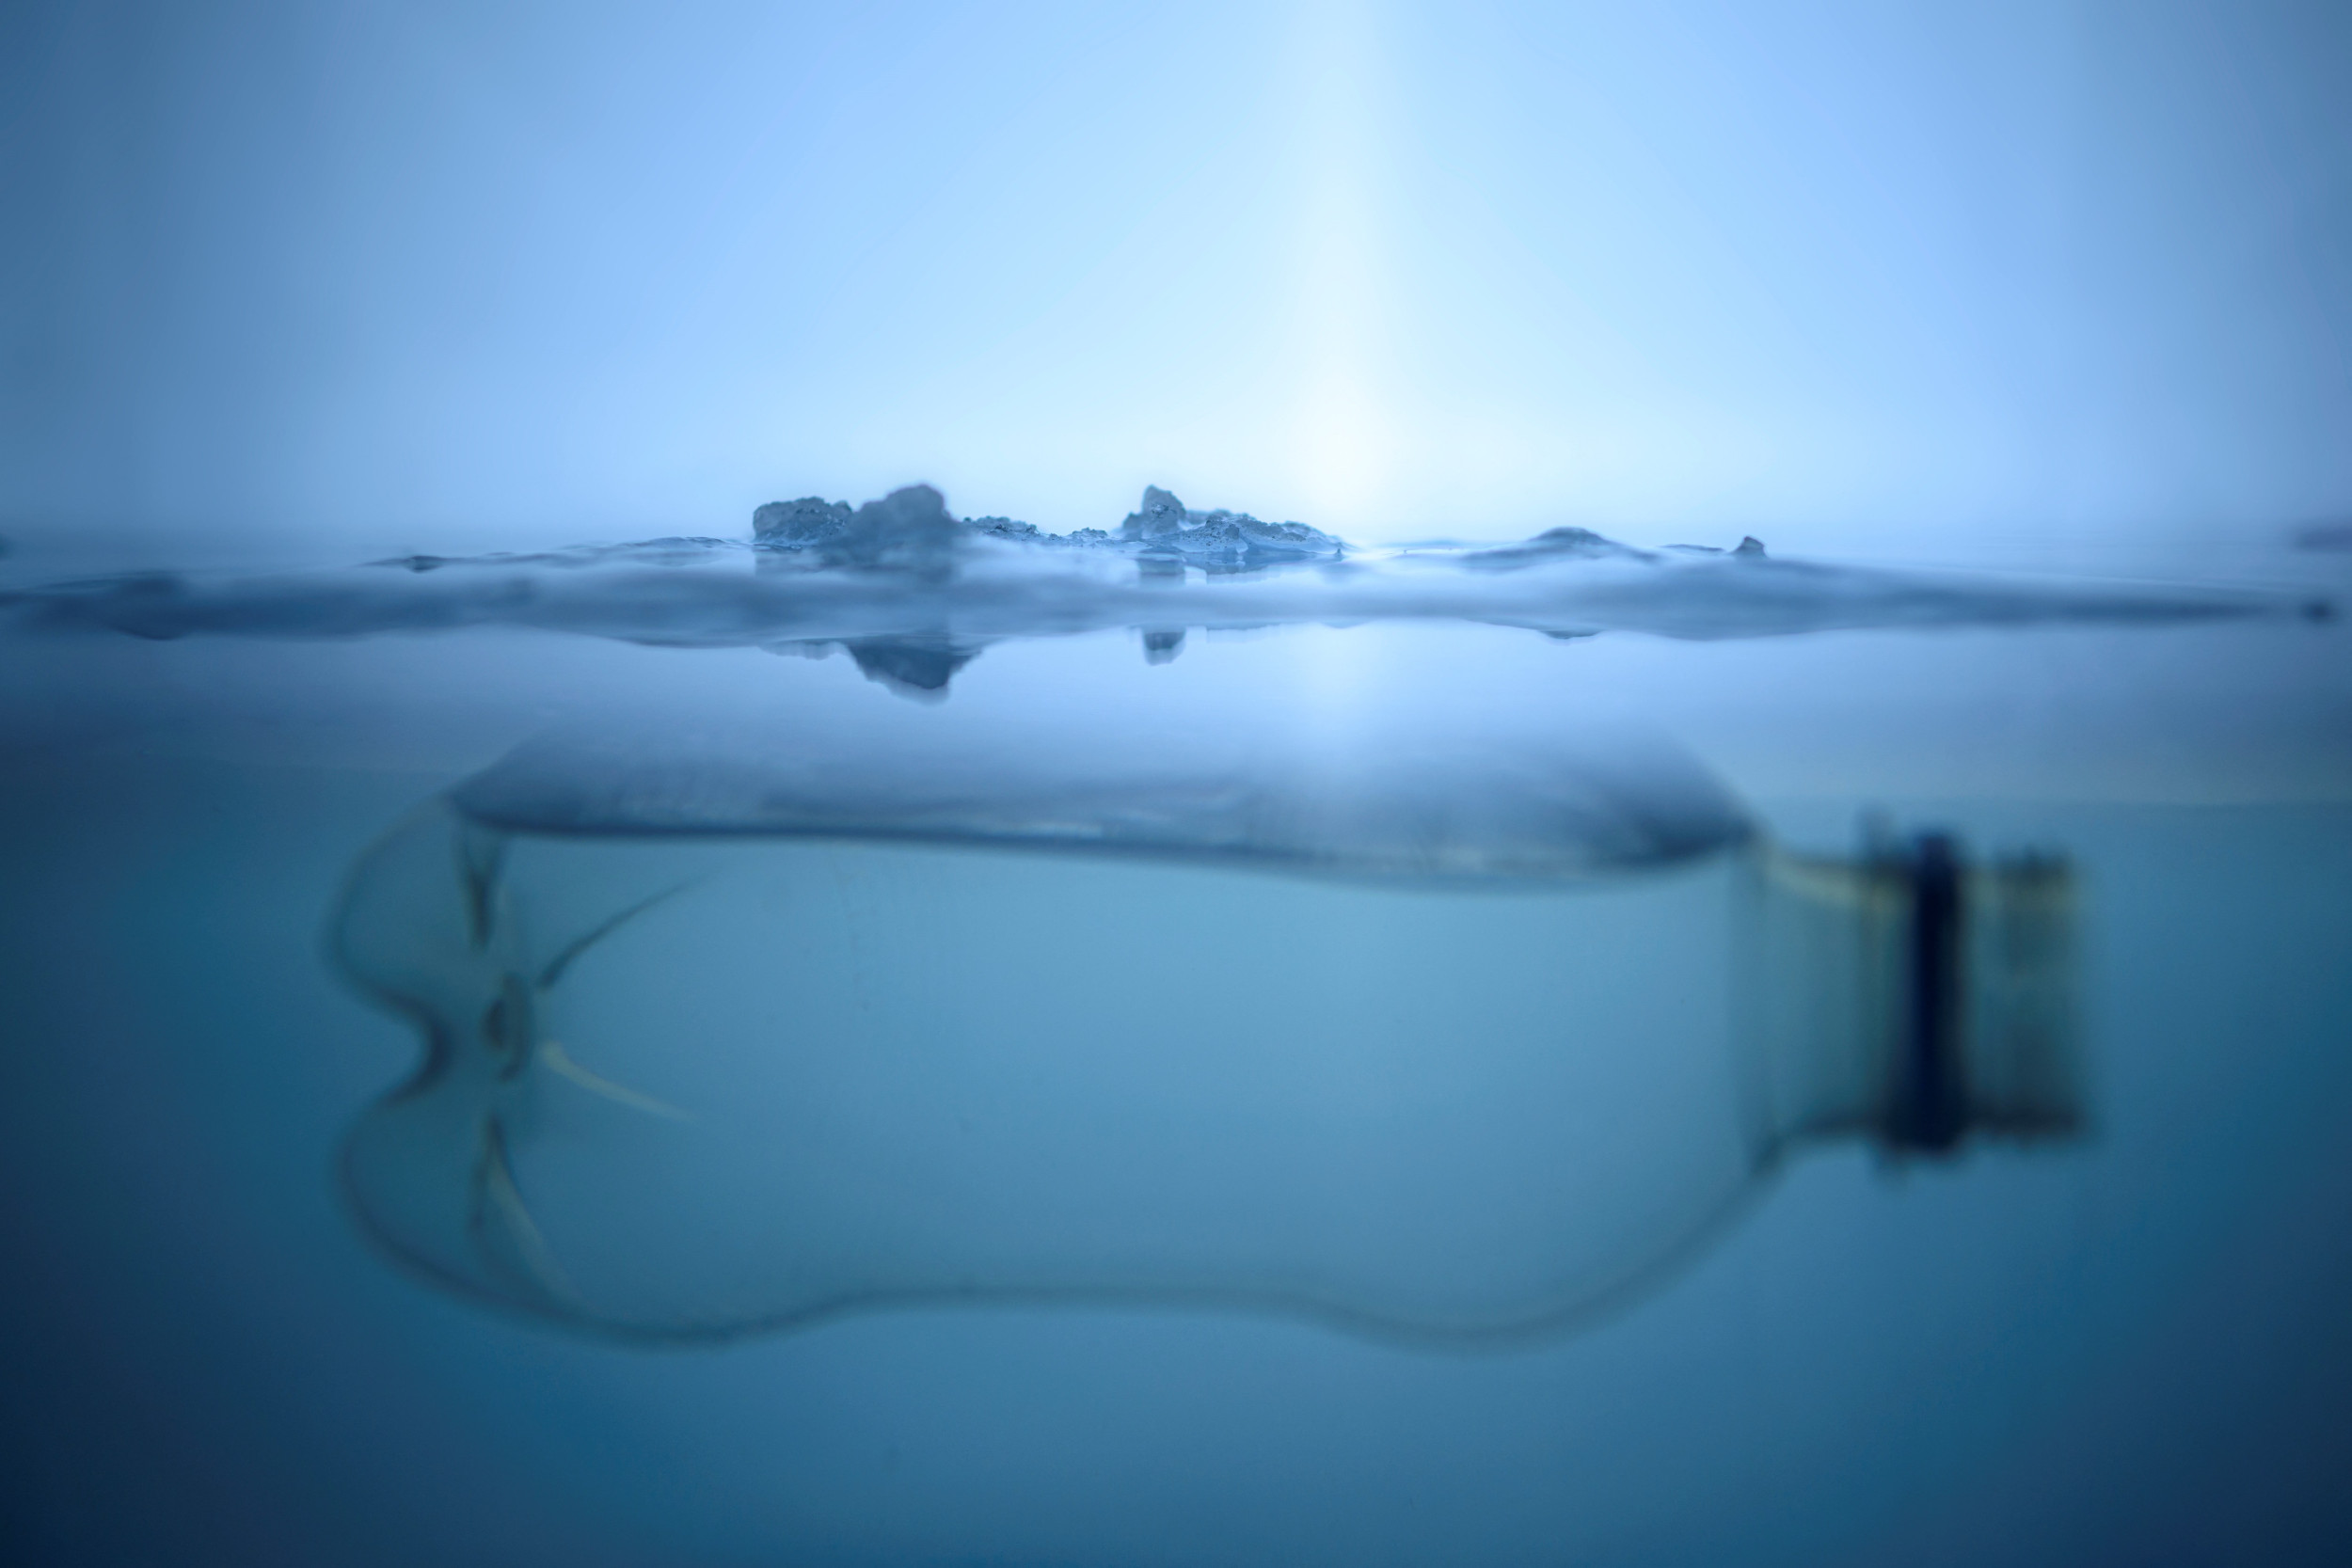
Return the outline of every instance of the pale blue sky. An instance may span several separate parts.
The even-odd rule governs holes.
[[[1006,513],[1057,529],[1116,522],[1143,484],[1370,538],[1512,535],[1575,521],[1649,542],[1763,532],[1779,547],[1935,555],[1970,533],[2030,540],[2270,531],[2352,509],[2352,11],[2326,5],[806,7],[326,4],[13,6],[1,27],[0,533],[132,540],[160,560],[239,548],[288,556],[741,530],[755,501],[813,491],[855,499],[928,479],[962,513]]]

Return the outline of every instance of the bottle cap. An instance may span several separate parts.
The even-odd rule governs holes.
[[[2074,985],[2073,872],[2062,857],[2038,853],[2010,856],[1971,867],[1948,835],[1925,832],[1898,853],[1895,869],[1907,882],[1910,905],[1905,958],[1911,983],[1881,1134],[1896,1149],[1940,1153],[1970,1134],[2027,1140],[2075,1133],[2083,1122],[2082,1069]]]

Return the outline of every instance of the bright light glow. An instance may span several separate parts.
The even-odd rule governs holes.
[[[2339,199],[2351,103],[2324,67],[2344,55],[2344,8],[2028,5],[1827,8],[1675,0],[1635,7],[1196,4],[1035,10],[946,0],[918,8],[328,6],[301,26],[281,8],[199,8],[157,53],[104,8],[60,8],[0,157],[0,230],[27,238],[0,315],[0,533],[133,530],[160,563],[242,537],[326,559],[738,531],[760,500],[818,492],[858,500],[923,479],[964,513],[1015,515],[1055,531],[1116,524],[1144,485],[1364,538],[1508,537],[1577,522],[1648,544],[1759,535],[1779,549],[1908,554],[2002,535],[2029,544],[2202,531],[2252,537],[2352,509],[2352,211]]]
[[[1333,530],[1360,536],[1390,480],[1396,433],[1387,375],[1389,315],[1393,309],[1376,196],[1383,159],[1378,107],[1387,97],[1375,13],[1366,5],[1331,0],[1309,8],[1301,19],[1299,144],[1305,188],[1297,216],[1295,313],[1300,339],[1302,373],[1290,423],[1295,475],[1304,502]]]

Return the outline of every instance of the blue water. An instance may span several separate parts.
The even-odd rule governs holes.
[[[915,708],[843,660],[780,659],[755,649],[658,649],[512,630],[310,642],[20,637],[1,663],[0,955],[7,999],[0,1101],[11,1541],[45,1561],[939,1563],[2328,1561],[2351,1528],[2352,1338],[2352,1148],[2340,1131],[2352,1058],[2352,671],[2341,621],[2154,626],[1853,631],[1703,644],[1613,633],[1565,644],[1521,631],[1437,625],[1194,637],[1175,663],[1149,664],[1130,631],[1002,643],[959,673],[944,708]],[[775,691],[837,712],[1012,714],[1040,700],[1112,701],[1142,681],[1176,682],[1206,706],[1268,687],[1348,705],[1411,690],[1501,722],[1645,720],[1693,752],[1787,844],[1849,849],[1867,808],[1992,847],[2059,848],[2080,871],[2091,1130],[2083,1142],[1896,1165],[1857,1144],[1792,1160],[1710,1246],[1654,1289],[1573,1332],[1486,1354],[1439,1354],[1249,1311],[1024,1306],[857,1313],[789,1335],[680,1349],[618,1347],[447,1294],[373,1251],[337,1193],[335,1151],[356,1114],[413,1069],[414,1033],[349,991],[325,962],[322,926],[357,855],[400,816],[549,725],[664,705],[684,690]],[[2333,592],[2333,558],[2312,557],[2264,580]]]
[[[640,6],[17,0],[0,8],[0,1562],[87,1564],[2333,1564],[2352,1555],[2352,1164],[2342,1118],[2352,974],[2352,8],[2324,0],[2072,0],[2028,5],[1495,4]],[[837,1312],[771,1335],[654,1346],[414,1267],[343,1194],[352,1129],[423,1059],[419,1029],[350,984],[326,934],[359,858],[397,822],[548,736],[629,737],[721,710],[836,736],[1030,736],[1075,721],[1200,747],[1180,771],[1213,778],[1229,718],[1276,725],[1310,757],[1364,715],[1439,712],[1466,737],[1652,733],[1791,854],[1836,856],[1942,828],[1977,858],[2040,849],[2078,879],[2084,1135],[1893,1160],[1858,1135],[1788,1153],[1661,1267],[1546,1332],[1445,1349],[1276,1300],[1168,1291]],[[1216,811],[1134,822],[1118,879],[1199,889],[1167,952],[1224,973],[1251,913],[1331,924],[1251,949],[1259,988],[1320,1015],[1280,958],[1367,909],[1342,887],[1182,853]],[[1511,1059],[1512,927],[1460,962],[1355,945],[1317,978],[1435,1083],[1496,1058],[1430,1053],[1430,1017]],[[1156,972],[1149,919],[1057,896],[1054,917],[1127,944],[1088,972],[1186,1089],[1181,1033],[1224,1005],[1210,985]],[[627,1092],[681,1097],[723,1053],[641,1056],[676,974],[666,952],[564,1046]],[[1721,962],[1627,924],[1601,941],[1613,996],[1660,1014],[1721,1004]],[[1412,1182],[1431,1257],[1524,1264],[1475,1227],[1554,1209]],[[1219,1045],[1224,1068],[1371,1065],[1257,998]],[[593,1212],[549,1246],[604,1245],[623,1277],[714,1258],[660,1211],[633,1233]],[[1241,848],[1410,863],[1416,843],[1311,814]],[[1488,1170],[1546,1167],[1539,1094],[1456,1126]],[[1224,1168],[1138,1114],[1112,1154],[1207,1188]],[[950,957],[996,1022],[1047,1019],[1085,988],[1001,987]],[[685,765],[669,803],[688,824],[768,810]],[[1002,758],[1114,773],[1123,748],[1089,737]],[[550,1103],[677,1126],[551,1069]],[[924,504],[856,506],[919,478],[977,522],[962,533]],[[1605,1109],[1624,1167],[1659,1149],[1643,1120]],[[861,985],[904,978],[878,940],[845,965]],[[1004,920],[952,952],[1020,957]],[[874,800],[944,806],[883,768]],[[999,1216],[1068,1240],[1050,1203]],[[865,1154],[940,1154],[910,1127]],[[1064,1215],[1103,1189],[1041,1182]],[[519,1200],[555,1199],[524,1150]]]

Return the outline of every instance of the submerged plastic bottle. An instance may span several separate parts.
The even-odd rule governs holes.
[[[356,867],[331,939],[347,976],[423,1030],[422,1069],[358,1122],[344,1150],[348,1188],[367,1227],[396,1254],[451,1286],[587,1327],[658,1338],[777,1328],[863,1307],[963,1299],[1224,1304],[1306,1312],[1378,1334],[1468,1338],[1545,1331],[1617,1298],[1699,1245],[1792,1148],[1859,1136],[1897,1152],[1948,1150],[1972,1134],[2032,1138],[2073,1131],[2082,1108],[2071,1015],[2068,869],[2047,857],[1974,865],[1931,835],[1834,863],[1782,853],[1695,764],[1654,740],[1601,730],[1502,736],[1432,720],[1232,733],[1040,714],[1028,727],[958,721],[944,709],[834,730],[753,722],[571,735],[532,744],[412,816]]]

